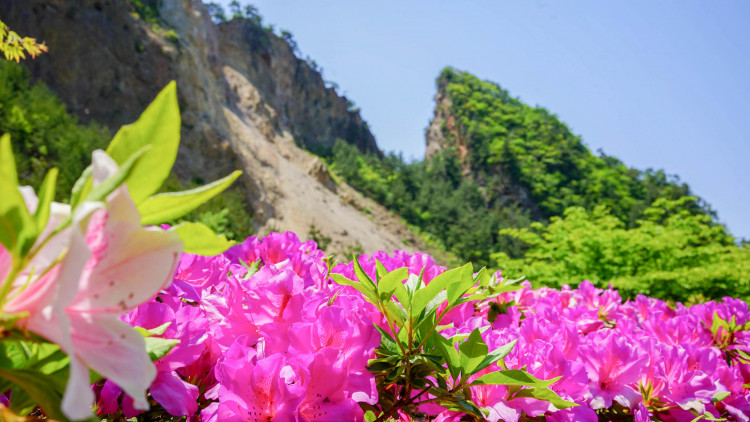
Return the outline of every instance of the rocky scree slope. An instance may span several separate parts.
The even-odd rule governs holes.
[[[166,83],[177,80],[182,119],[181,144],[174,172],[184,182],[213,180],[239,168],[245,172],[240,182],[259,233],[290,229],[305,237],[313,225],[331,241],[328,251],[334,253],[360,247],[365,252],[400,249],[411,251],[425,247],[399,220],[340,181],[334,182],[323,161],[303,149],[330,148],[338,137],[357,146],[361,151],[381,154],[369,129],[357,111],[350,110],[348,101],[326,86],[319,72],[297,58],[288,43],[251,20],[237,19],[215,26],[201,0],[163,0],[150,3],[161,17],[158,26],[141,19],[129,3],[118,0],[6,0],[0,3],[0,16],[12,28],[47,42],[49,53],[26,63],[33,78],[50,86],[72,112],[84,122],[95,120],[114,130],[134,120]]]

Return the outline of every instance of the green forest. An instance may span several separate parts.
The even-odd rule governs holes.
[[[323,154],[333,172],[416,227],[440,240],[446,249],[476,265],[502,269],[510,278],[525,276],[535,285],[561,286],[587,279],[600,285],[613,284],[625,294],[647,293],[657,297],[683,300],[721,297],[728,294],[748,298],[750,293],[750,249],[736,244],[736,240],[717,222],[711,206],[692,194],[688,186],[661,170],[637,170],[604,153],[595,154],[553,114],[543,108],[526,105],[494,83],[483,81],[468,73],[446,67],[436,82],[447,101],[439,105],[448,117],[441,127],[446,146],[430,160],[408,162],[393,153],[381,157],[362,153],[343,140],[336,143],[333,149]]]

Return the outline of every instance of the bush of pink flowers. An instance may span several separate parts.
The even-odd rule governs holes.
[[[374,325],[383,325],[382,317],[356,290],[331,283],[325,254],[312,241],[300,242],[293,232],[251,238],[214,257],[183,254],[171,285],[160,294],[123,317],[128,324],[151,329],[171,323],[161,336],[181,341],[170,353],[156,361],[157,376],[150,388],[151,397],[166,414],[204,421],[364,421],[365,407],[379,403],[376,380],[367,367],[382,339]],[[451,331],[468,333],[479,327],[486,327],[481,336],[490,347],[518,340],[501,364],[507,369],[524,368],[539,379],[562,378],[549,387],[562,397],[581,405],[559,411],[545,401],[519,395],[517,387],[498,385],[471,386],[473,399],[490,421],[515,421],[536,418],[557,421],[637,420],[691,421],[696,418],[747,421],[750,410],[750,329],[747,303],[731,298],[688,307],[642,296],[624,301],[614,289],[599,289],[584,280],[576,289],[531,289],[529,285],[488,300],[466,304],[451,311],[442,322]],[[427,282],[445,270],[425,254],[396,251],[391,255],[382,252],[358,257],[363,269],[374,278],[376,259],[388,270],[404,267]],[[98,414],[131,417],[139,413],[119,387],[109,381],[97,384]],[[393,417],[402,420],[460,421],[466,414],[426,403],[410,412],[400,412]],[[353,263],[335,265],[330,271],[354,278]]]

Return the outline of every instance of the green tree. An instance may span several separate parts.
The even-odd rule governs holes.
[[[602,205],[589,212],[580,207],[567,208],[563,217],[553,217],[550,224],[533,223],[530,229],[503,229],[501,234],[524,241],[531,247],[522,259],[512,259],[502,252],[492,255],[508,277],[526,276],[534,285],[559,287],[563,284],[576,285],[584,279],[603,287],[609,282],[625,296],[633,296],[640,293],[664,299],[686,300],[699,295],[706,298],[718,298],[732,296],[750,300],[750,250],[736,246],[724,227],[713,222],[709,216],[692,214],[684,208],[685,203],[695,199],[688,196],[678,200],[660,199],[644,211],[644,218],[637,221],[636,227],[630,228]]]

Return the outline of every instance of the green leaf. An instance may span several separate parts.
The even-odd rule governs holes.
[[[154,225],[179,218],[200,206],[229,187],[243,172],[238,170],[228,176],[216,181],[197,188],[180,192],[173,192],[160,194],[149,197],[138,205],[138,209],[141,214],[141,224],[146,225]]]
[[[530,397],[546,401],[550,403],[560,410],[580,406],[573,402],[562,399],[556,392],[547,388],[530,387],[532,388],[522,389],[516,393],[514,397]]]
[[[555,378],[551,380],[540,380],[525,371],[514,369],[506,370],[492,372],[484,375],[473,382],[469,385],[516,385],[534,387],[545,388],[559,379],[560,377]]]
[[[467,264],[463,267],[461,267],[447,271],[437,276],[433,279],[424,288],[417,290],[412,301],[412,315],[417,315],[422,312],[429,303],[447,286],[457,282],[461,279],[463,269],[466,265],[470,266],[472,264]]]
[[[184,252],[194,254],[205,256],[210,256],[217,255],[225,251],[235,243],[228,240],[222,235],[217,235],[208,227],[201,223],[185,222],[170,228],[177,233],[184,244]]]
[[[60,411],[62,398],[65,385],[60,385],[60,381],[53,377],[34,370],[26,369],[13,369],[0,367],[0,377],[4,378],[17,385],[33,399],[34,403],[38,404],[50,418],[62,421],[69,420]],[[15,401],[16,397],[14,397],[14,402],[11,403],[11,410],[18,413],[18,409],[15,408]]]
[[[451,283],[446,286],[446,290],[448,294],[447,300],[450,306],[459,300],[469,288],[470,289],[475,283],[473,275],[473,267],[471,263],[469,263],[461,267],[461,272],[460,281],[458,282]]]
[[[337,283],[341,285],[351,286],[357,290],[371,303],[376,304],[377,306],[378,302],[376,294],[375,287],[370,285],[349,279],[340,274],[334,273],[329,274],[333,280]]]
[[[0,137],[0,199],[0,242],[14,257],[19,258],[25,255],[32,247],[39,233],[39,229],[29,212],[22,195],[18,189],[18,177],[9,134],[5,134]]]
[[[488,354],[477,367],[474,372],[475,373],[480,371],[495,363],[503,358],[509,354],[517,343],[517,340],[514,340],[496,349]]]
[[[381,336],[381,348],[384,348],[389,351],[396,353],[400,351],[399,347],[396,342],[392,335],[386,331],[376,324],[373,324]]]
[[[180,341],[176,339],[168,339],[157,337],[145,337],[144,340],[146,344],[146,349],[152,361],[155,361],[167,355],[172,348],[176,345],[180,343]]]
[[[714,402],[719,402],[723,400],[728,397],[731,393],[729,392],[718,392],[714,394],[711,400],[712,404]]]
[[[369,410],[365,412],[364,417],[365,421],[368,422],[374,422],[377,418],[376,414],[371,410]]]
[[[93,168],[90,164],[83,172],[81,175],[76,181],[72,189],[71,195],[71,199],[70,203],[72,208],[76,208],[81,201],[86,197],[93,187],[93,180],[92,178]]]
[[[55,196],[56,182],[59,171],[57,168],[52,168],[46,174],[42,184],[40,187],[38,196],[39,200],[37,208],[34,217],[36,224],[36,226],[40,232],[44,230],[48,222],[51,210],[51,204]]]
[[[388,272],[384,265],[378,260],[377,259],[375,260],[376,264],[376,278],[378,279],[378,283],[380,283],[380,279],[385,276]]]
[[[106,151],[119,165],[125,163],[132,154],[147,145],[152,147],[143,159],[143,164],[128,178],[127,185],[132,198],[137,205],[156,192],[169,175],[175,160],[179,144],[181,123],[175,82],[173,80],[163,89],[141,115],[137,121],[129,125],[124,126],[117,132]]]
[[[18,181],[17,170],[12,148],[10,135],[7,133],[0,136],[0,176],[7,179],[13,186],[18,186]]]
[[[26,254],[33,245],[38,234],[36,224],[30,213],[20,192],[16,183],[1,173],[0,178],[0,219],[0,242],[15,258],[20,258]]]
[[[477,368],[486,357],[488,353],[488,347],[482,338],[478,329],[474,329],[471,333],[466,341],[459,345],[459,356],[461,371],[463,375],[471,375],[475,373]]]
[[[458,402],[460,407],[463,412],[473,415],[480,418],[485,418],[481,410],[477,405],[470,401],[466,400],[459,400]]]
[[[142,327],[134,326],[135,330],[139,332],[145,339],[147,337],[163,335],[166,330],[173,322],[167,322],[159,326],[151,329],[146,329]]]
[[[366,273],[361,266],[356,256],[353,260],[353,265],[355,274],[360,282],[363,283],[367,282],[368,284],[377,289],[376,285],[370,277]]]
[[[381,302],[385,309],[383,309],[387,315],[388,318],[396,323],[398,327],[404,327],[406,317],[406,313],[404,309],[400,305],[397,305],[390,301],[386,302]],[[401,331],[405,331],[405,329]]]
[[[408,268],[403,267],[395,270],[380,277],[377,287],[378,294],[382,301],[386,296],[388,300],[395,294],[401,303],[404,305],[408,304],[407,294],[402,282],[408,277]],[[407,300],[406,304],[403,300]]]
[[[452,342],[437,332],[433,337],[436,349],[444,358],[453,379],[457,379],[460,371],[460,362],[459,355]]]

